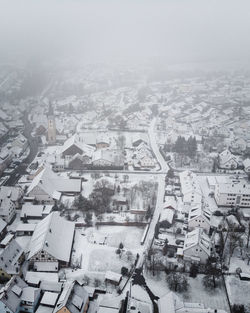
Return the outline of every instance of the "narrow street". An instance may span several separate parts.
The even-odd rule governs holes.
[[[155,117],[151,123],[148,131],[150,143],[150,145],[161,167],[161,170],[157,174],[157,181],[158,185],[157,196],[156,204],[153,216],[150,223],[149,227],[143,247],[143,251],[140,255],[135,269],[135,274],[137,271],[141,272],[144,264],[147,251],[151,246],[154,238],[155,227],[159,219],[160,214],[162,207],[164,199],[165,189],[165,176],[169,168],[167,163],[162,156],[157,145],[156,138],[154,130],[156,121]],[[154,301],[158,299],[157,295],[156,297],[147,286],[145,281],[146,290],[149,294],[150,298],[152,302],[153,308],[154,313],[158,313],[158,307],[156,302]],[[123,291],[123,293],[127,291],[127,287]]]
[[[150,124],[149,130],[148,131],[150,143],[150,145],[156,158],[159,163],[161,167],[161,171],[159,172],[158,173],[158,178],[157,182],[158,184],[157,197],[156,204],[154,212],[145,241],[143,247],[143,253],[144,254],[140,255],[137,265],[137,269],[138,268],[142,267],[145,259],[146,252],[150,247],[152,243],[154,237],[155,227],[159,219],[160,214],[164,199],[165,187],[165,176],[169,168],[168,164],[167,163],[162,156],[159,150],[158,144],[157,144],[154,130],[156,122],[156,118],[154,118]]]
[[[150,124],[148,132],[150,143],[152,149],[154,153],[157,160],[161,167],[161,172],[166,172],[169,170],[169,166],[167,162],[164,159],[161,153],[160,152],[158,145],[156,141],[155,128],[156,121],[158,121],[154,117]]]
[[[25,113],[22,119],[25,126],[24,130],[23,135],[28,139],[30,152],[26,159],[22,162],[20,164],[11,175],[6,184],[11,186],[15,185],[20,176],[20,175],[24,175],[26,172],[26,170],[30,163],[32,162],[36,155],[38,151],[38,143],[36,138],[31,136],[31,135],[33,128],[28,119],[28,112],[25,112]]]

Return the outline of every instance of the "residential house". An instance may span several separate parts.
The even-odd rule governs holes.
[[[17,313],[20,311],[21,301],[22,290],[27,287],[29,286],[18,276],[13,276],[7,283],[4,287],[0,289],[0,312],[3,313]]]
[[[21,187],[5,186],[1,186],[0,189],[0,202],[5,199],[8,198],[14,203],[16,209],[20,208],[20,203],[23,196],[23,189],[22,191]]]
[[[189,231],[191,231],[197,228],[201,228],[208,234],[210,229],[211,223],[211,217],[212,215],[210,210],[203,204],[200,204],[190,208],[188,218],[188,227]]]
[[[27,202],[23,204],[22,209],[20,215],[20,219],[26,221],[24,220],[33,219],[42,219],[51,213],[53,206],[51,205],[35,205],[31,203]]]
[[[146,168],[151,168],[155,167],[156,163],[153,157],[150,149],[148,145],[144,142],[141,142],[136,148],[134,152],[133,159],[134,157],[134,165],[135,169],[139,164],[139,167]]]
[[[100,168],[106,168],[119,169],[123,169],[124,163],[124,157],[123,153],[119,150],[113,149],[109,149],[105,150],[101,149],[94,152],[92,159],[92,163],[93,167]]]
[[[145,157],[142,157],[139,161],[140,166],[143,168],[154,168],[156,164],[154,159],[152,157],[148,156],[143,156]]]
[[[145,143],[146,145],[146,141],[143,135],[144,134],[139,134],[135,136],[134,137],[132,142],[132,146],[134,147],[138,147],[140,144]]]
[[[82,137],[77,134],[75,134],[67,140],[66,141],[62,147],[61,151],[60,152],[63,158],[67,158],[70,159],[77,154],[84,155],[91,157],[93,153],[95,150],[95,148],[85,143],[84,142]]]
[[[220,153],[219,158],[219,167],[223,169],[235,169],[239,166],[238,159],[235,155],[234,155],[227,149]]]
[[[29,245],[27,258],[31,264],[33,264],[34,269],[38,271],[57,272],[61,266],[62,267],[69,266],[74,235],[74,223],[66,220],[58,214],[60,212],[52,212],[48,216],[38,223],[33,234]]]
[[[56,305],[59,295],[60,294],[56,292],[46,291],[45,291],[40,302],[40,304],[38,310],[35,312],[37,313],[46,311],[46,309],[51,308],[51,313],[52,313]]]
[[[20,312],[24,312],[33,313],[35,312],[38,306],[38,301],[40,300],[41,294],[41,289],[39,288],[27,286],[22,289],[22,292],[20,296],[21,300],[20,307]]]
[[[172,226],[175,212],[175,210],[169,206],[162,209],[164,210],[161,211],[159,220],[160,224],[161,227],[168,228]]]
[[[0,271],[1,279],[6,280],[10,279],[11,277],[12,276],[18,274],[20,270],[20,265],[22,262],[23,250],[20,245],[19,245],[15,239],[14,239],[9,242],[9,243],[0,253]]]
[[[165,198],[165,202],[163,204],[163,209],[169,209],[169,208],[175,211],[177,208],[177,203],[174,196],[168,196],[166,197]]]
[[[186,234],[184,244],[183,250],[183,254],[184,260],[197,262],[200,263],[205,264],[207,260],[211,255],[212,249],[212,243],[210,239],[207,234],[206,234],[202,228],[197,228],[192,231]]]
[[[4,198],[6,199],[0,200],[0,218],[2,218],[7,224],[11,223],[14,219],[16,214],[16,210],[14,202],[9,198]]]
[[[72,313],[87,313],[89,304],[89,300],[88,293],[85,289],[83,285],[82,287],[78,282],[74,281],[69,281],[65,283],[65,284],[57,302],[54,309],[53,313],[65,313],[63,312]]]
[[[37,173],[27,191],[27,196],[32,197],[38,201],[46,203],[50,203],[56,200],[60,200],[61,195],[78,195],[81,191],[81,179],[70,179],[61,177],[56,174],[50,169],[48,167],[44,167]]]
[[[80,170],[85,169],[90,167],[92,162],[92,158],[88,155],[82,155],[78,153],[77,154],[72,157],[72,158],[68,163],[68,168],[74,170]]]
[[[187,170],[188,171],[181,172],[179,176],[180,176],[181,189],[183,200],[184,205],[188,205],[189,206],[197,204],[200,204],[202,200],[202,192],[196,174],[192,172]]]
[[[54,160],[52,162],[52,170],[55,172],[60,172],[65,171],[65,169],[67,166],[68,161],[67,161],[63,158],[56,156]]]
[[[19,134],[12,143],[12,151],[14,152],[14,156],[17,158],[21,156],[25,151],[27,148],[29,144],[27,138],[21,134]]]

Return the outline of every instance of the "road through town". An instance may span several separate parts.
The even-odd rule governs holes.
[[[141,267],[143,265],[146,253],[146,252],[151,245],[153,240],[154,236],[155,227],[157,223],[158,222],[164,199],[165,185],[165,176],[169,168],[169,166],[160,153],[158,145],[156,141],[155,129],[156,119],[154,118],[151,123],[148,131],[150,143],[152,149],[161,167],[161,169],[158,174],[157,180],[158,184],[157,197],[156,204],[153,216],[150,223],[143,247],[143,253],[139,258],[137,265],[137,267]]]

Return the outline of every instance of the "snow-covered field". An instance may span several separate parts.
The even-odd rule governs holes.
[[[122,241],[123,244],[125,249],[136,249],[140,248],[140,242],[144,231],[144,227],[138,227],[118,226],[99,226],[98,229],[98,233],[105,235],[107,235],[107,245],[112,247],[116,247],[117,248]]]
[[[225,277],[227,289],[231,304],[244,304],[245,306],[246,313],[250,313],[250,282],[248,281],[244,281],[240,280],[237,276],[232,275]]]
[[[109,270],[120,273],[122,265],[123,266],[130,268],[135,259],[136,254],[140,252],[142,248],[140,245],[140,241],[143,233],[143,228],[119,226],[102,226],[97,229],[95,228],[88,228],[84,231],[81,229],[77,229],[75,233],[74,246],[73,244],[72,262],[80,264],[81,269],[74,271],[74,277],[81,276],[84,274],[90,274],[94,272],[102,272],[104,273]],[[124,244],[124,252],[122,252],[121,257],[115,253],[121,242]],[[98,239],[106,238],[107,238],[104,245],[99,243]],[[132,256],[128,259],[126,252],[131,250]],[[93,235],[97,243],[93,243]]]
[[[128,267],[128,263],[126,259],[123,257],[120,258],[115,252],[115,249],[101,249],[97,248],[90,253],[88,267],[88,271],[93,272],[101,272],[112,271],[118,273],[120,273],[123,266]]]

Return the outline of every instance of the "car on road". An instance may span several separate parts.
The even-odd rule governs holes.
[[[157,238],[154,242],[155,245],[160,246],[164,246],[164,241],[160,240],[157,240]]]

